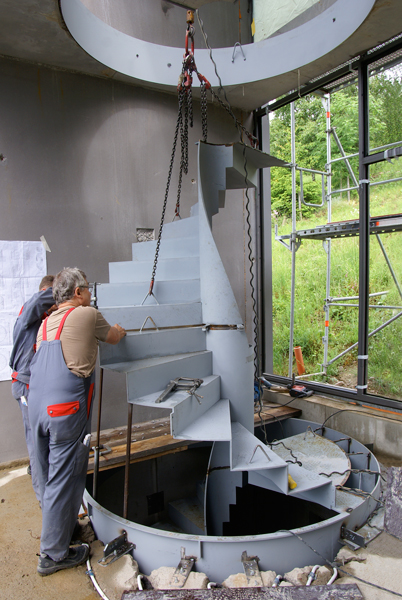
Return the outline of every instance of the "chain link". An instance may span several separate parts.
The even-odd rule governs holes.
[[[203,141],[207,143],[207,136],[208,132],[207,123],[207,92],[206,85],[204,81],[202,81],[200,86],[201,102],[201,111],[202,125],[202,129]]]
[[[155,254],[150,286],[149,295],[152,294],[155,278],[160,247],[162,232],[164,221],[172,173],[176,149],[179,130],[182,126],[182,121],[183,117],[182,110],[185,93],[183,89],[179,89],[178,99],[179,103],[178,116],[175,131],[170,163],[166,188],[165,193],[163,206],[160,225],[158,235]]]
[[[224,108],[233,119],[238,130],[241,137],[242,131],[247,137],[253,148],[254,147],[258,147],[258,139],[249,132],[239,121],[233,112],[230,106],[226,104],[222,100],[215,91],[214,91],[212,87],[210,89],[212,96],[216,99],[220,106]]]

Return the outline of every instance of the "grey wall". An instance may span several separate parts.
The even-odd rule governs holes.
[[[3,117],[0,132],[0,153],[8,159],[0,163],[0,240],[37,240],[44,235],[52,251],[47,254],[48,273],[55,273],[65,266],[80,266],[91,281],[108,282],[108,262],[130,260],[131,245],[136,239],[136,227],[158,229],[177,115],[177,99],[173,96],[96,78],[49,69],[17,61],[0,59],[0,113]],[[214,224],[224,262],[228,268],[236,296],[243,314],[250,308],[244,265],[243,192],[231,192],[227,206]],[[11,382],[1,382],[0,387],[2,417],[0,424],[0,463],[27,456],[19,410],[10,393]],[[102,429],[126,423],[127,407],[123,383],[107,374],[105,378]],[[190,133],[190,152],[189,173],[182,185],[182,217],[188,216],[192,205],[197,201],[196,141],[201,137],[199,106],[195,103],[195,128]],[[238,141],[238,135],[230,116],[215,104],[209,107],[209,143]],[[178,171],[175,167],[166,221],[173,219]],[[230,221],[237,223],[235,234],[227,228]],[[134,418],[145,418],[139,412]]]

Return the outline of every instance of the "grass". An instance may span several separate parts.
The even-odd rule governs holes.
[[[296,273],[294,318],[294,346],[301,346],[307,374],[321,372],[324,359],[324,344],[322,338],[325,331],[325,313],[323,309],[326,296],[327,255],[321,240],[304,240],[296,253]],[[369,339],[369,359],[368,364],[369,392],[402,400],[401,356],[398,345],[402,335],[402,316]],[[291,284],[291,254],[281,243],[273,242],[273,271],[274,373],[288,376]],[[359,237],[331,239],[330,250],[331,260],[329,297],[359,296]],[[387,291],[386,295],[370,298],[370,305],[402,306],[402,300],[375,235],[370,235],[369,293]],[[330,307],[328,348],[328,362],[358,341],[358,308],[334,306]],[[374,216],[393,214],[402,214],[402,183],[398,182],[381,186],[372,187],[370,197],[370,214]],[[357,347],[328,367],[326,376],[315,376],[316,380],[334,383],[345,377],[345,371],[357,373]],[[398,281],[402,288],[401,231],[379,235],[382,241]],[[345,193],[343,198],[333,198],[331,221],[359,219],[359,202],[356,193],[348,200]],[[369,310],[369,331],[374,330],[401,311],[395,309],[373,309]],[[327,223],[327,209],[319,209],[311,219],[297,219],[296,229],[310,228]],[[291,233],[291,220],[279,217],[278,235],[285,235]],[[394,165],[387,165],[374,176],[379,180],[399,176],[393,173]],[[346,302],[357,304],[358,300],[350,300]],[[293,358],[294,372],[296,366]]]

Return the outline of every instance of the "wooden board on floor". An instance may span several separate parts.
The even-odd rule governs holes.
[[[265,401],[263,401],[262,405],[262,409],[260,415],[258,412],[254,414],[254,425],[257,426],[261,424],[265,424],[275,421],[282,420],[293,417],[295,418],[301,416],[301,410],[294,408],[290,406],[283,406],[279,404]],[[261,423],[261,418],[263,422]]]
[[[189,446],[198,442],[174,439],[170,434],[170,418],[166,417],[132,425],[130,461],[132,463],[186,450]],[[124,465],[126,460],[126,448],[127,426],[120,427],[101,431],[100,437],[101,453],[99,464],[99,470],[104,470]],[[263,402],[263,407],[260,413],[254,413],[254,423],[256,427],[263,424],[292,417],[297,417],[301,415],[301,410],[268,402]],[[88,473],[93,473],[94,466],[93,451],[91,451],[88,467]],[[91,446],[97,444],[96,433],[92,433]]]

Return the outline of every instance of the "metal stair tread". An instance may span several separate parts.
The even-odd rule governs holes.
[[[231,437],[230,408],[230,401],[227,399],[220,399],[210,409],[188,426],[181,431],[180,434],[175,436],[176,439],[182,439],[204,441],[229,441]]]
[[[189,394],[185,391],[181,390],[170,393],[163,402],[156,404],[156,400],[164,390],[162,390],[128,401],[134,404],[144,406],[171,409],[189,398]],[[203,378],[203,382],[196,392],[202,395],[202,389],[209,385],[213,381],[220,377],[216,375],[212,375]]]
[[[296,464],[288,463],[289,473],[290,475],[297,485],[295,489],[289,491],[289,495],[296,495],[306,491],[327,486],[332,488],[332,483],[331,479],[326,478],[313,472],[303,468]]]
[[[146,298],[149,288],[149,276],[143,280],[114,283],[100,284],[97,288],[98,307],[101,311],[103,306],[113,307],[117,307],[128,304],[132,307],[140,307],[169,305],[173,305],[183,297],[185,303],[192,302],[200,302],[200,280],[197,276],[190,279],[173,279],[169,281],[164,281],[156,280],[153,292],[158,302],[153,298]]]
[[[191,233],[196,232],[198,233],[198,227],[199,219],[198,215],[194,215],[187,218],[172,222],[164,224],[162,232],[162,239],[169,239],[182,237],[182,234],[185,233],[187,238]]]
[[[261,473],[263,470],[282,469],[287,469],[287,463],[268,447],[238,422],[232,422],[231,426],[232,430],[231,453],[231,471],[242,471],[257,470]]]
[[[183,252],[183,244],[185,248],[186,256],[191,257],[199,256],[199,236],[197,235],[174,238],[163,239],[161,243],[160,250],[161,258],[173,258]],[[144,242],[132,244],[132,261],[137,262],[143,260],[153,260],[157,244],[157,239]]]
[[[158,281],[169,281],[176,280],[178,272],[182,280],[190,280],[199,277],[200,260],[199,256],[166,258],[159,258],[158,263]],[[122,261],[109,263],[109,281],[112,283],[120,283],[138,281],[150,281],[154,261],[151,259],[139,261]]]
[[[207,349],[202,351],[199,351],[172,355],[162,356],[117,363],[110,363],[102,364],[101,368],[116,371],[123,373],[138,371],[165,363],[179,361],[186,358],[204,355],[210,353]]]
[[[204,509],[198,498],[196,497],[186,498],[170,501],[168,507],[168,513],[173,522],[185,532],[190,534],[201,535],[205,534],[204,515]]]
[[[139,268],[142,265],[150,265],[152,266],[154,261],[154,257],[142,260],[113,261],[109,263],[109,267],[117,265],[134,265]],[[161,257],[161,255],[158,259],[158,266],[164,263],[183,262],[190,260],[197,259],[198,255],[193,256],[169,257]]]

